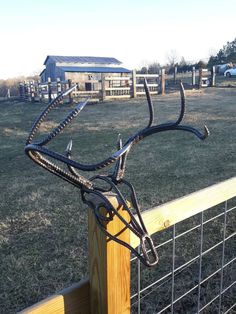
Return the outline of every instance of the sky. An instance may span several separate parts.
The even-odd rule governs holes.
[[[123,62],[123,66],[130,69],[139,68],[153,62],[164,63],[168,61],[168,55],[173,54],[188,61],[195,62],[201,59],[206,61],[211,54],[216,54],[221,47],[229,41],[235,40],[236,34],[236,0],[164,0],[102,0],[98,1],[92,0],[66,0],[0,0],[0,79],[5,79],[21,75],[39,74],[44,68],[43,64],[47,55],[90,56],[113,57]]]

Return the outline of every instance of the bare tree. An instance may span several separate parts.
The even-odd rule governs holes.
[[[176,50],[172,49],[171,49],[169,53],[167,53],[167,58],[168,64],[171,68],[172,67],[178,63],[179,59],[179,55]]]
[[[148,73],[150,74],[154,74],[159,73],[159,71],[161,67],[160,63],[156,61],[154,62],[150,64],[149,63]]]

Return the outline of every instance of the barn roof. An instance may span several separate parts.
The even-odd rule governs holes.
[[[45,71],[45,69],[43,69],[39,75],[40,77]]]
[[[84,56],[54,56],[48,55],[45,60],[44,65],[46,64],[49,58],[56,62],[60,63],[64,62],[73,63],[89,63],[108,64],[115,64],[117,65],[122,63],[118,60],[114,58],[108,57],[102,57]]]
[[[80,72],[97,73],[130,73],[131,71],[125,68],[121,67],[77,67],[67,66],[69,67],[60,66],[59,68],[65,72]]]

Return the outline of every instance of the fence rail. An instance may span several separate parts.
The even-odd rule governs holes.
[[[235,252],[235,224],[235,215],[232,215],[236,208],[236,177],[233,178],[154,208],[143,213],[144,221],[150,233],[160,241],[157,247],[160,254],[160,263],[155,269],[142,268],[139,261],[135,258],[131,258],[131,264],[129,251],[117,244],[107,239],[97,226],[93,216],[89,209],[89,256],[90,272],[89,279],[71,289],[58,294],[20,313],[29,314],[46,313],[131,313],[129,312],[140,313],[150,310],[154,313],[178,312],[180,307],[183,313],[230,313],[236,305],[234,292],[236,280],[234,267],[236,259]],[[119,236],[129,239],[132,245],[137,246],[138,242],[136,237],[123,230],[119,222],[112,221],[112,225],[107,228],[114,228]],[[116,197],[112,196],[110,200],[123,214]],[[184,241],[184,250],[180,251],[179,241]],[[130,271],[133,278],[131,287],[132,293],[130,298]],[[215,239],[213,235],[219,230],[219,234]],[[184,274],[184,280],[179,278]],[[162,233],[168,232],[165,237]],[[151,306],[151,302],[155,301]]]
[[[236,196],[236,177],[228,180],[214,185],[197,192],[188,195],[178,199],[156,207],[152,209],[145,211],[142,216],[149,233],[151,235],[157,232],[165,229],[175,224],[184,220],[201,212]],[[139,241],[135,235],[131,234],[131,245],[137,246]]]

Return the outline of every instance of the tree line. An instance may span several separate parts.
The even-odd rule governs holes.
[[[5,79],[0,79],[0,97],[7,97],[7,96],[10,91],[10,95],[13,96],[18,96],[19,94],[19,84],[20,82],[24,82],[26,80],[39,80],[39,76],[38,75],[34,75],[29,77],[21,76],[17,77],[4,80]]]
[[[210,56],[208,63],[208,66],[211,67],[214,65],[221,64],[231,63],[236,64],[236,37],[233,41],[225,43],[227,44],[223,46],[216,55],[214,55]]]
[[[193,70],[192,69],[194,66],[196,70],[200,68],[207,68],[208,64],[202,60],[198,60],[200,61],[196,63],[192,63],[185,61],[184,57],[182,57],[180,61],[173,64],[165,63],[167,64],[161,65],[161,64],[157,62],[151,63],[147,66],[143,66],[142,68],[137,70],[137,73],[144,74],[152,74],[159,73],[161,69],[163,69],[164,68],[167,74],[172,74],[174,73],[174,69],[177,65],[178,69],[178,73],[185,73]]]
[[[219,65],[228,63],[231,64],[236,64],[236,38],[232,41],[227,43],[220,49],[216,55],[211,55],[208,61],[199,60],[198,62],[194,63],[186,61],[183,56],[179,59],[175,51],[173,50],[169,53],[167,59],[168,59],[166,64],[162,65],[158,62],[153,62],[146,66],[144,66],[137,70],[138,73],[145,74],[150,74],[159,73],[161,68],[165,68],[167,74],[172,74],[176,65],[179,73],[191,71],[194,66],[196,70],[200,68],[211,68],[215,65]]]

